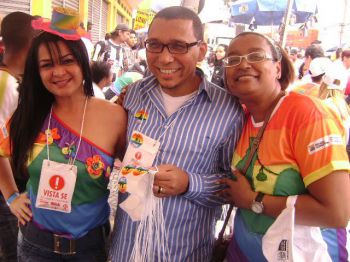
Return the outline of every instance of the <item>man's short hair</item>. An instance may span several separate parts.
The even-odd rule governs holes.
[[[160,11],[156,14],[149,27],[149,31],[151,28],[154,20],[158,18],[169,20],[179,19],[190,20],[193,22],[193,31],[195,36],[197,40],[203,40],[204,38],[204,32],[203,28],[202,23],[198,15],[193,11],[192,10],[185,7],[179,6],[170,6],[172,7],[165,8]],[[171,30],[171,28],[168,29]]]
[[[20,50],[26,47],[33,37],[35,32],[31,25],[31,21],[36,18],[26,13],[20,12],[12,12],[3,18],[1,25],[1,32],[2,40],[5,46],[5,49]]]
[[[314,59],[318,57],[324,57],[324,53],[323,49],[319,46],[315,45],[310,45],[312,46],[307,47],[305,51],[305,57],[311,57],[311,59]]]

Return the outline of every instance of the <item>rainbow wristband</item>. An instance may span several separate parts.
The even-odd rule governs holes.
[[[7,205],[10,206],[14,199],[18,197],[20,194],[17,192],[13,193],[6,201]]]

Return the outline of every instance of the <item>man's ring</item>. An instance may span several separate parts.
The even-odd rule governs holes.
[[[163,189],[160,185],[158,188],[158,194],[162,193]]]

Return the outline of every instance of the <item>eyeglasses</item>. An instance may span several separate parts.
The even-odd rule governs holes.
[[[256,63],[261,62],[267,60],[274,60],[274,59],[271,55],[267,55],[266,52],[262,51],[258,51],[260,52],[253,52],[246,55],[240,56],[236,55],[227,57],[223,59],[224,68],[225,67],[230,67],[237,66],[241,63],[243,58],[245,58],[248,63]]]
[[[164,49],[166,46],[170,54],[184,54],[188,52],[188,49],[194,46],[200,44],[201,40],[190,43],[180,42],[173,42],[168,44],[164,44],[160,42],[151,40],[146,40],[145,42],[145,46],[147,51],[153,53],[162,53]]]

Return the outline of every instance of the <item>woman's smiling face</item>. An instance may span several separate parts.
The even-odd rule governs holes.
[[[78,93],[83,93],[83,76],[81,68],[76,59],[70,50],[65,43],[60,41],[56,43],[48,43],[49,49],[46,44],[41,44],[38,51],[38,62],[41,80],[48,91],[52,93],[55,96],[62,97],[75,95],[73,94]]]
[[[248,62],[246,58],[241,58],[240,64],[225,68],[226,79],[228,88],[232,94],[240,98],[254,94],[264,93],[270,88],[274,88],[276,81],[280,75],[281,67],[280,62],[271,60],[273,59],[266,59],[262,61],[253,63]],[[260,52],[266,55],[266,57],[273,57],[271,48],[266,39],[258,35],[251,34],[248,34],[237,37],[236,39],[232,40],[228,49],[227,57],[234,56],[245,56],[253,52]]]

